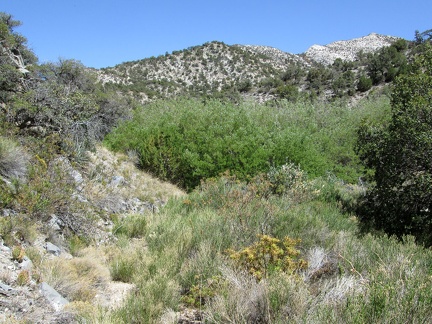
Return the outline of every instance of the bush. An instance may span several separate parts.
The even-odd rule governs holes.
[[[371,89],[372,85],[372,81],[369,77],[365,76],[361,76],[359,79],[357,86],[357,90],[361,92],[365,92]]]
[[[218,176],[227,170],[241,180],[248,180],[260,173],[268,171],[270,165],[278,166],[288,163],[296,163],[312,177],[324,175],[328,170],[334,171],[337,155],[330,150],[347,148],[345,144],[350,138],[354,139],[354,132],[348,135],[344,133],[340,139],[330,139],[321,132],[330,127],[333,133],[342,127],[341,114],[347,118],[358,118],[359,112],[355,115],[341,107],[320,107],[300,102],[294,104],[287,101],[278,102],[280,109],[270,106],[247,103],[238,105],[216,100],[206,100],[204,103],[193,99],[179,99],[175,100],[154,102],[137,111],[133,119],[124,123],[105,138],[107,145],[116,150],[132,150],[138,152],[141,167],[159,177],[177,184],[188,190],[195,188],[201,180]],[[334,145],[327,141],[337,141]],[[348,160],[345,165],[351,165]]]
[[[131,258],[125,257],[119,257],[118,259],[111,261],[110,267],[110,271],[112,280],[117,281],[126,282],[124,283],[132,282],[132,280],[135,270],[136,265],[135,261]]]
[[[249,273],[259,280],[269,277],[269,273],[281,271],[290,274],[307,267],[307,262],[299,258],[300,252],[296,249],[296,245],[302,240],[296,240],[286,237],[282,241],[276,238],[266,235],[259,235],[259,241],[250,246],[238,251],[228,250],[229,257],[237,262],[239,266],[247,269]]]
[[[30,272],[27,270],[24,270],[20,271],[17,277],[16,282],[18,286],[23,286],[27,285],[30,281]]]
[[[400,44],[398,43],[395,45],[381,48],[380,50],[373,54],[369,54],[369,59],[367,67],[368,74],[372,81],[374,85],[380,84],[382,81],[388,82],[392,81],[400,73],[405,71],[407,62],[406,57],[401,51]]]
[[[133,149],[139,152],[141,166],[161,178],[178,184],[184,188],[191,189],[198,185],[201,179],[215,176],[228,169],[244,178],[248,175],[265,168],[267,153],[263,146],[266,140],[243,108],[237,108],[232,105],[210,100],[203,105],[195,101],[187,101],[181,100],[155,104],[145,108],[132,122],[125,124],[117,134],[108,137],[108,143],[115,148],[121,147],[120,142],[127,143],[129,149]]]
[[[245,80],[241,80],[237,85],[237,89],[240,93],[244,93],[250,91],[252,88],[252,82],[248,79],[243,79]]]
[[[278,87],[277,86],[276,93],[281,99],[286,99],[290,101],[295,101],[298,99],[299,95],[299,91],[297,87],[293,85],[282,85]]]
[[[307,175],[298,167],[293,164],[286,164],[279,167],[271,167],[267,174],[267,178],[271,185],[273,193],[281,195],[286,193],[290,191],[291,189],[295,189],[304,186],[307,180]]]

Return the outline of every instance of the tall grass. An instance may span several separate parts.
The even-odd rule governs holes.
[[[431,316],[432,286],[431,272],[432,252],[417,245],[410,236],[402,242],[388,236],[358,235],[356,217],[347,211],[341,212],[340,194],[329,197],[327,185],[333,192],[347,190],[342,182],[336,186],[329,177],[312,181],[304,178],[281,194],[274,194],[263,178],[245,183],[226,176],[215,180],[207,181],[187,197],[170,202],[159,214],[148,215],[145,230],[145,241],[133,279],[138,289],[122,308],[110,314],[113,321],[124,323],[152,323],[168,317],[174,320],[183,307],[196,308],[207,323],[243,322],[278,323],[320,323],[324,322],[347,323],[379,322],[388,323],[427,322]],[[287,236],[303,240],[298,245],[300,257],[308,262],[308,269],[286,273],[272,268],[261,281],[250,275],[247,270],[229,258],[228,249],[244,249],[258,241],[258,233],[281,239]]]

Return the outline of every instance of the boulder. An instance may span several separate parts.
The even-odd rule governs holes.
[[[48,284],[46,282],[42,282],[39,287],[41,293],[49,302],[52,307],[57,311],[58,311],[62,310],[65,305],[69,303],[69,301],[62,296],[53,288]]]
[[[58,256],[62,253],[61,252],[60,248],[50,242],[47,242],[45,246],[45,248],[47,252],[56,256]]]

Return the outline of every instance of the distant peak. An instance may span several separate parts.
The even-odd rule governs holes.
[[[327,64],[331,64],[338,58],[348,61],[355,61],[357,54],[360,50],[366,53],[373,52],[382,47],[391,45],[397,38],[397,37],[383,35],[372,32],[369,35],[349,40],[345,40],[333,42],[327,45],[313,45],[305,52],[306,56],[320,63]]]

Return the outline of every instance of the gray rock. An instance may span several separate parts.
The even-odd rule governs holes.
[[[48,253],[52,254],[56,256],[58,256],[62,253],[61,252],[60,248],[53,244],[49,242],[47,242],[45,246],[46,249]]]
[[[75,192],[72,196],[78,201],[84,203],[88,203],[88,201],[83,195],[76,193]]]
[[[6,253],[10,253],[11,251],[11,249],[9,247],[5,246],[3,242],[1,242],[0,246],[0,250]]]
[[[4,217],[12,216],[16,214],[16,212],[15,211],[11,209],[6,209],[5,207],[2,212]]]
[[[46,283],[42,281],[39,288],[41,293],[49,302],[53,308],[57,311],[58,311],[62,310],[65,305],[69,303],[69,301],[59,294],[56,290]]]
[[[62,229],[60,228],[64,226],[64,225],[62,221],[54,214],[52,214],[51,217],[50,222],[49,220],[48,224],[52,229],[58,231]]]
[[[28,271],[32,269],[33,268],[33,264],[31,260],[26,256],[22,259],[24,260],[20,263],[20,268],[23,270],[28,270]]]
[[[320,63],[327,65],[331,65],[338,57],[345,61],[354,61],[357,57],[357,53],[361,50],[365,53],[374,52],[385,46],[389,46],[397,39],[396,37],[381,35],[374,33],[372,33],[366,36],[349,40],[334,42],[324,46],[320,45],[312,45],[305,53],[306,56]]]
[[[8,296],[14,293],[15,291],[12,287],[6,284],[0,282],[0,292],[3,294]]]
[[[111,186],[116,187],[123,184],[125,181],[124,177],[122,176],[113,176],[111,181],[110,184]]]
[[[75,169],[74,169],[69,161],[66,157],[62,157],[55,159],[52,163],[53,166],[58,167],[70,177],[74,183],[78,192],[82,191],[84,183],[84,181],[83,177],[80,172],[79,172]]]

